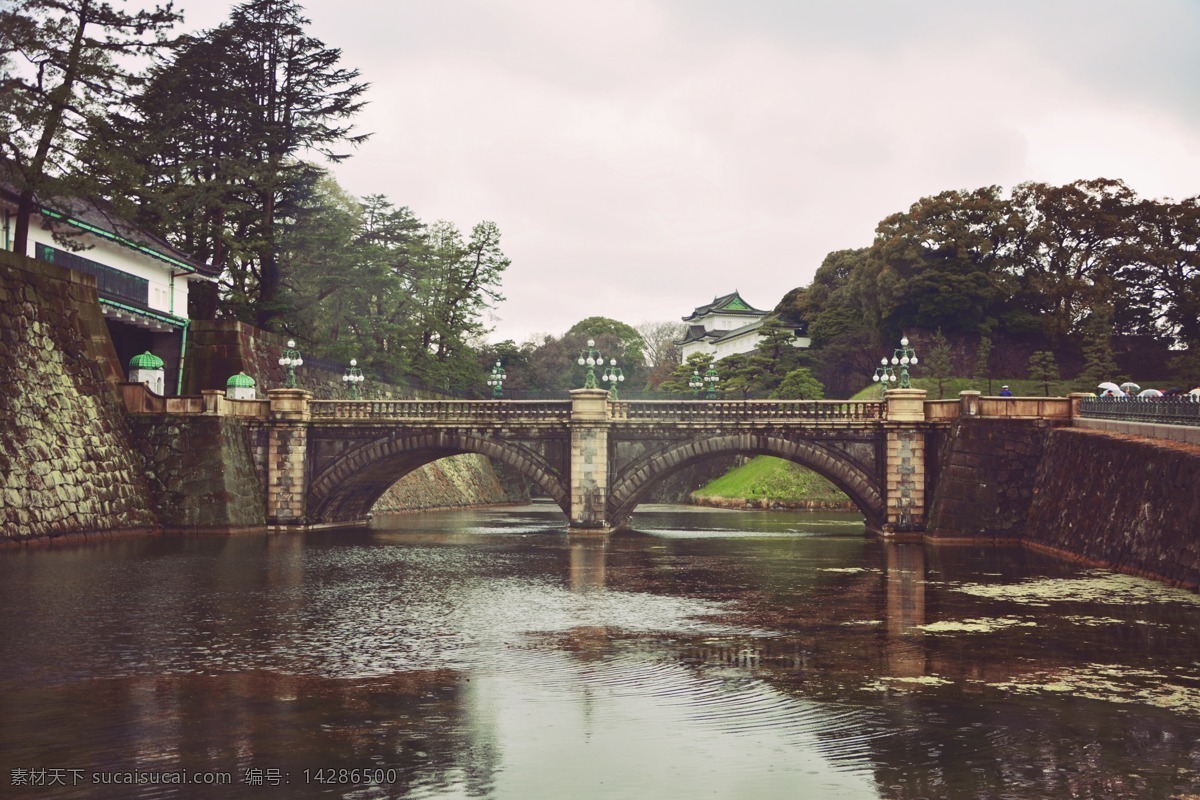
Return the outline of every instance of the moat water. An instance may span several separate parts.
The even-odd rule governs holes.
[[[634,530],[604,539],[568,536],[557,508],[539,506],[395,516],[368,528],[297,535],[128,539],[0,552],[0,797],[558,798],[939,798],[1192,798],[1200,796],[1200,597],[1151,582],[1071,565],[1020,550],[888,544],[866,535],[857,515],[746,513],[662,506],[639,509]]]

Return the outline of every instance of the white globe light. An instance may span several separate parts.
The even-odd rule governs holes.
[[[357,360],[355,359],[351,359],[350,364],[350,366],[355,367],[357,364]]]
[[[287,343],[287,347],[290,348],[294,348],[295,346],[295,341],[290,339],[289,339]]]
[[[888,362],[888,358],[884,357],[881,360],[880,364],[886,366]]]
[[[589,348],[594,347],[595,343],[596,342],[592,339],[587,340],[587,345]]]
[[[586,360],[586,363],[590,366],[594,366],[596,363],[595,359],[589,356]]]
[[[585,363],[585,359],[581,356],[578,360],[578,364],[580,365],[584,365]]]
[[[877,374],[872,376],[872,380],[875,382],[879,382],[881,377]]]
[[[299,367],[303,365],[303,361],[301,357],[297,356],[294,361],[294,366]]]
[[[902,347],[907,347],[909,343],[909,341],[907,337],[902,337],[901,342]]]
[[[911,359],[911,364],[916,364],[918,361],[917,357],[914,355]]]
[[[900,363],[904,365],[908,365],[910,361],[909,357],[908,356],[904,356],[900,359]]]
[[[621,374],[617,376],[618,381],[623,382],[625,379],[625,375]]]
[[[897,357],[893,356],[891,360],[891,364],[895,365],[899,363],[899,359]]]
[[[281,366],[286,366],[288,363],[288,359],[285,357],[280,357],[278,360],[278,364]]]

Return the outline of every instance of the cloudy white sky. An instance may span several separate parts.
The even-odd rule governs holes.
[[[358,127],[374,136],[333,173],[355,195],[382,193],[427,221],[449,219],[466,232],[480,219],[498,223],[510,259],[491,338],[523,341],[540,332],[559,334],[584,317],[601,314],[630,323],[675,319],[735,288],[752,304],[769,309],[790,289],[807,284],[828,251],[870,245],[876,222],[923,196],[948,189],[1099,177],[1121,178],[1140,196],[1182,198],[1200,194],[1200,0],[827,0],[307,0],[311,30],[372,84]],[[222,23],[232,3],[184,0],[185,28],[193,30]]]

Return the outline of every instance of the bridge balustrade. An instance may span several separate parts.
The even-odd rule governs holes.
[[[1080,415],[1084,417],[1120,420],[1135,422],[1194,426],[1200,426],[1200,401],[1193,396],[1182,397],[1136,398],[1120,398],[1104,397],[1086,398],[1080,401]]]
[[[757,400],[735,401],[644,401],[618,402],[613,405],[613,419],[636,422],[760,422],[765,421],[814,422],[874,422],[886,419],[886,404],[878,401],[769,401]]]
[[[354,401],[332,400],[314,400],[309,403],[310,417],[315,420],[332,421],[395,421],[464,423],[515,422],[556,423],[566,424],[570,419],[571,401],[461,400],[366,400]]]

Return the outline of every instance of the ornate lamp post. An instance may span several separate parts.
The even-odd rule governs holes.
[[[717,384],[720,378],[714,366],[710,366],[704,375],[703,380],[707,386],[706,399],[713,400],[717,399]]]
[[[357,359],[351,359],[350,365],[342,379],[347,384],[350,400],[359,400],[360,396],[359,385],[366,379],[362,372],[357,366]]]
[[[492,397],[498,399],[503,397],[503,382],[508,378],[502,367],[500,360],[497,360],[486,383],[492,387]]]
[[[610,384],[610,389],[611,399],[615,402],[618,398],[618,383],[624,381],[625,377],[622,370],[616,364],[615,358],[612,358],[605,370],[602,380]]]
[[[588,389],[592,389],[599,388],[594,372],[594,367],[598,365],[603,366],[604,362],[602,355],[599,351],[594,348],[595,342],[591,338],[587,342],[587,348],[581,352],[577,362],[581,366],[586,365],[585,379],[583,388]]]
[[[875,373],[872,377],[872,380],[879,383],[881,387],[881,396],[886,396],[889,381],[894,383],[898,378],[890,365],[886,356],[881,359],[881,366],[876,369]]]
[[[704,388],[704,382],[698,371],[699,370],[694,370],[693,374],[689,379],[688,386],[693,392],[694,399],[698,399],[699,397],[700,390]]]
[[[279,364],[284,367],[286,371],[285,388],[296,388],[295,369],[303,365],[303,360],[299,351],[295,349],[296,345],[294,340],[288,340],[287,345],[278,361]]]
[[[899,381],[899,388],[907,389],[911,388],[909,378],[908,367],[911,365],[916,365],[918,361],[915,351],[908,347],[909,341],[907,337],[902,337],[900,344],[901,348],[894,350],[894,354],[891,360],[892,365],[899,365],[900,372]]]

